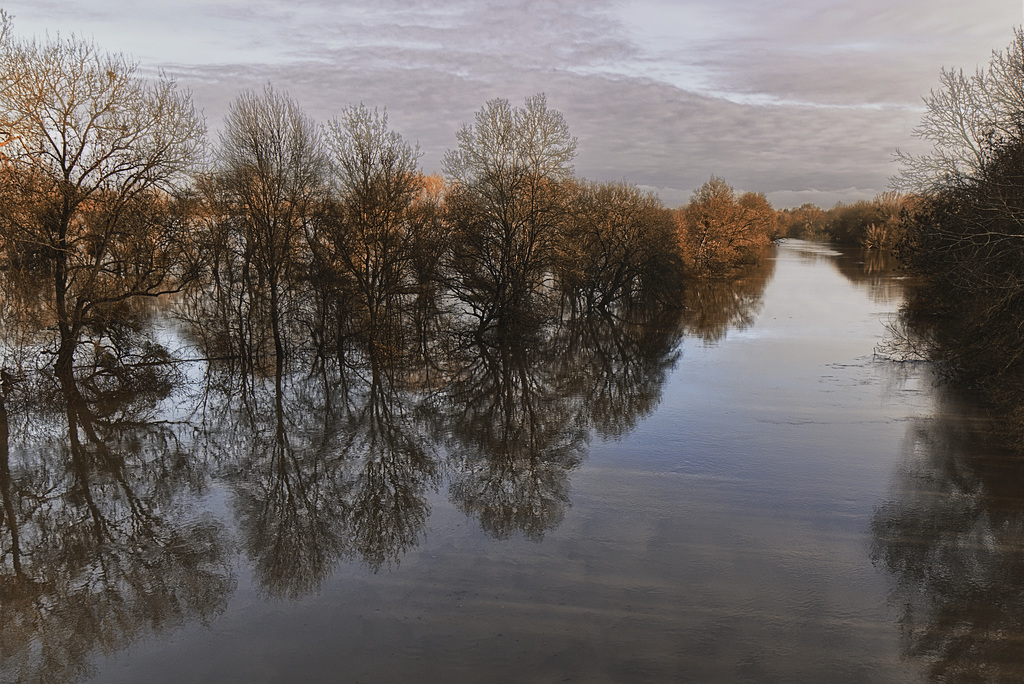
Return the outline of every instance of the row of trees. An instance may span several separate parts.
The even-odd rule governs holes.
[[[51,341],[52,365],[58,376],[69,377],[74,366],[123,359],[127,346],[118,343],[138,329],[140,302],[176,294],[185,316],[203,332],[208,348],[279,376],[297,338],[316,360],[341,359],[353,343],[375,354],[405,353],[422,346],[428,328],[444,320],[479,340],[542,324],[568,307],[608,309],[634,302],[678,304],[684,274],[720,273],[749,260],[775,233],[772,210],[762,195],[736,196],[722,180],[713,178],[683,210],[669,211],[654,196],[626,183],[594,183],[576,178],[572,164],[578,147],[563,117],[538,94],[517,108],[502,98],[490,101],[457,134],[457,147],[444,157],[444,179],[421,172],[418,149],[389,128],[386,114],[357,105],[321,127],[308,118],[294,100],[269,85],[260,92],[243,92],[232,104],[211,155],[204,125],[190,98],[165,76],[143,81],[132,62],[77,39],[20,40],[11,36],[9,19],[3,15],[0,57],[4,65],[0,101],[0,260],[9,287],[3,305]]]

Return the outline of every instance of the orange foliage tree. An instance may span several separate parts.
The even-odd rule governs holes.
[[[588,307],[605,308],[616,302],[651,294],[670,295],[680,281],[680,255],[671,214],[656,196],[626,183],[602,183],[578,182],[571,185],[570,206],[557,248],[556,273],[565,295],[574,303],[581,303]]]
[[[748,192],[737,197],[735,191],[721,177],[713,177],[694,193],[689,203],[673,212],[686,266],[689,272],[696,275],[710,275],[724,273],[740,265],[756,262],[761,252],[777,236],[778,222],[776,214],[763,194]]]

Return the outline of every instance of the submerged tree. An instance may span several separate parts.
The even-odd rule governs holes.
[[[570,209],[557,246],[557,273],[564,292],[573,302],[581,300],[585,305],[604,309],[615,303],[647,295],[678,296],[681,277],[682,258],[671,215],[656,196],[624,183],[579,183],[572,188]]]
[[[349,328],[361,339],[371,355],[395,352],[400,345],[407,309],[418,291],[416,263],[431,234],[430,218],[417,210],[417,202],[423,191],[424,179],[418,168],[419,151],[388,128],[387,116],[361,106],[349,108],[325,127],[333,195],[332,207],[314,222],[308,235],[318,277],[317,285],[329,315],[337,320],[336,327]]]
[[[1019,323],[1024,307],[1024,141],[1005,147],[977,180],[959,189],[952,189],[930,198],[907,222],[907,234],[900,251],[904,263],[923,280],[904,310],[907,317],[921,328],[934,327],[932,356],[942,362],[945,370],[984,387],[995,401],[1005,395],[1018,402],[1013,390],[1024,376],[1024,351]]]
[[[989,68],[968,79],[960,73],[944,72],[942,90],[931,95],[918,135],[934,144],[932,154],[916,159],[904,159],[903,176],[928,192],[905,220],[905,235],[897,251],[901,259],[922,282],[905,308],[905,320],[922,329],[932,346],[931,357],[941,362],[944,371],[981,388],[1002,413],[1017,417],[1016,425],[1010,427],[1020,441],[1024,432],[1019,419],[1024,413],[1024,408],[1013,390],[1024,378],[1024,336],[1019,325],[1024,308],[1024,120],[1024,35],[1018,30],[1007,52],[994,52]]]
[[[128,307],[133,301],[179,290],[191,275],[184,237],[188,231],[187,219],[180,211],[174,197],[186,186],[190,171],[201,156],[205,128],[187,93],[178,92],[173,81],[163,77],[146,82],[137,75],[137,65],[122,56],[103,53],[91,43],[72,37],[33,41],[5,39],[0,56],[5,76],[0,93],[0,127],[8,136],[2,148],[0,198],[0,250],[11,279],[48,282],[45,306],[57,332],[56,371],[69,375],[78,345],[85,332],[101,334],[128,318]]]
[[[576,144],[561,113],[549,109],[543,93],[527,99],[523,108],[512,107],[506,99],[491,100],[476,114],[475,125],[464,125],[457,134],[458,148],[447,153],[443,164],[453,186],[446,198],[447,216],[453,234],[448,283],[457,298],[467,305],[477,320],[477,333],[537,316],[539,296],[552,263],[555,242],[565,216],[564,183],[572,178]]]
[[[277,375],[282,373],[286,354],[286,332],[297,283],[302,281],[307,260],[303,241],[323,194],[326,160],[320,133],[294,100],[267,85],[261,93],[243,92],[230,107],[221,135],[218,153],[220,206],[215,209],[227,227],[225,238],[230,250],[216,266],[237,311],[237,331],[242,338],[246,355],[256,361],[262,340],[263,326],[269,326]]]

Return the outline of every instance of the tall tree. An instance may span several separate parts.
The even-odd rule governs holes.
[[[177,290],[188,276],[181,241],[188,229],[174,205],[174,196],[187,184],[189,172],[202,155],[205,127],[188,94],[177,91],[173,81],[164,77],[146,81],[137,76],[137,65],[123,56],[104,53],[89,42],[78,39],[17,40],[8,36],[1,42],[0,61],[5,78],[0,93],[0,129],[8,136],[0,150],[4,212],[0,212],[0,246],[7,269],[17,275],[9,280],[48,281],[48,308],[58,334],[55,369],[62,375],[70,374],[77,346],[85,330],[103,332],[131,301]]]
[[[372,352],[395,348],[400,330],[403,303],[416,293],[415,263],[427,226],[415,208],[425,182],[418,168],[419,150],[389,128],[386,115],[359,105],[345,110],[325,127],[327,145],[330,155],[330,178],[335,201],[334,210],[314,224],[309,239],[316,261],[331,285],[341,289],[354,310],[355,327]]]
[[[572,178],[576,144],[561,113],[547,108],[546,96],[539,94],[526,99],[524,108],[512,107],[506,99],[489,100],[476,115],[474,125],[464,125],[457,134],[458,148],[445,154],[444,167],[453,185],[446,199],[453,237],[450,268],[452,289],[478,319],[478,332],[536,313],[536,297],[551,266],[554,241],[564,218],[564,183]]]
[[[231,105],[221,133],[218,153],[224,218],[229,224],[230,244],[241,249],[233,265],[239,269],[241,289],[237,292],[239,316],[249,320],[264,316],[271,328],[276,370],[280,377],[286,355],[285,332],[290,287],[301,276],[303,239],[323,195],[326,160],[321,136],[314,122],[305,115],[296,101],[267,85],[260,94],[245,90]],[[245,344],[251,353],[253,339]],[[252,334],[245,325],[240,327],[247,334]]]

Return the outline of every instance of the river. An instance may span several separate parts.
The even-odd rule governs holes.
[[[267,422],[263,446],[235,448],[246,439],[229,428],[190,431],[186,450],[180,432],[131,448],[202,453],[202,466],[175,466],[180,493],[162,492],[159,474],[142,476],[132,491],[164,527],[141,542],[132,536],[84,574],[76,561],[63,589],[9,594],[0,636],[5,676],[75,677],[95,682],[481,682],[768,682],[889,682],[1024,679],[1024,476],[1017,457],[992,445],[982,411],[932,377],[928,364],[893,362],[875,352],[902,301],[904,282],[879,255],[785,240],[761,269],[740,283],[691,292],[684,320],[663,336],[642,333],[590,346],[575,343],[543,369],[497,353],[448,392],[469,401],[426,410],[406,392],[377,398],[374,381],[363,392],[367,408],[324,418],[313,398]],[[495,366],[499,390],[516,400],[498,437],[480,400]],[[108,582],[111,595],[80,610],[82,584]],[[383,442],[390,446],[373,458],[333,458],[338,451],[374,453]],[[597,370],[603,364],[635,380],[621,384]]]

